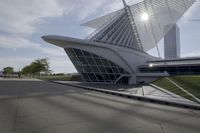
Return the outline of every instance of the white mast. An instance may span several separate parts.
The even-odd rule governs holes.
[[[124,5],[125,8],[127,5],[125,0],[122,0],[122,1]]]

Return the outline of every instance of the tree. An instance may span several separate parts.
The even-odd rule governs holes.
[[[22,74],[31,74],[35,75],[38,74],[40,75],[42,73],[47,74],[51,72],[49,69],[49,63],[47,58],[43,58],[45,59],[40,59],[36,60],[29,65],[24,67],[22,70]]]
[[[30,74],[31,70],[30,72],[30,69],[31,68],[29,64],[28,66],[26,66],[22,69],[21,73],[25,75]]]
[[[14,68],[10,67],[7,67],[3,69],[3,73],[6,74],[12,74],[14,72]]]

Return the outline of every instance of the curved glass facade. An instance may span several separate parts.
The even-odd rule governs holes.
[[[66,49],[65,50],[74,65],[79,73],[80,73],[83,79],[88,82],[99,82],[118,83],[127,83],[128,85],[128,79],[129,81],[130,74],[120,67],[114,63],[104,58],[88,52],[82,50],[70,48]]]

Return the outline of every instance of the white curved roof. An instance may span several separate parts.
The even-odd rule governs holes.
[[[163,37],[168,31],[169,30],[164,29],[165,26],[171,24],[177,23],[177,22],[181,17],[192,5],[196,0],[144,0],[144,1],[134,5],[130,6],[131,12],[136,25],[139,36],[143,46],[144,51],[147,51],[155,47]],[[96,29],[100,29],[103,26],[112,21],[113,19],[124,11],[123,9],[111,13],[104,16],[88,22],[81,25],[86,26]],[[147,13],[149,17],[149,21],[142,21],[141,17],[143,13]],[[170,31],[170,26],[169,29]]]

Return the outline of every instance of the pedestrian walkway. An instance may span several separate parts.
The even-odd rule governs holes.
[[[26,78],[20,78],[22,79],[16,78],[0,78],[0,81],[42,81],[38,79]]]
[[[198,104],[194,102],[177,95],[170,92],[161,88],[153,86],[146,86],[122,85],[118,85],[102,84],[86,83],[80,82],[62,81],[56,81],[54,82],[65,84],[69,84],[81,86],[91,87],[101,89],[111,90],[114,91],[121,92],[133,95],[140,96],[148,97],[157,99],[171,101],[181,103],[194,104]]]

